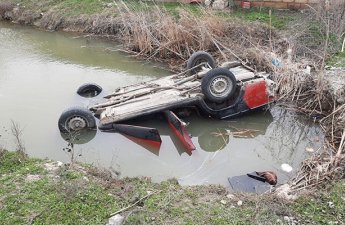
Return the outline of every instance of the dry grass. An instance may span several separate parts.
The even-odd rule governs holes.
[[[210,52],[222,61],[239,57],[233,52],[242,52],[247,48],[254,48],[257,46],[269,46],[270,30],[266,25],[251,23],[247,23],[237,20],[227,20],[206,9],[202,10],[197,14],[181,9],[177,18],[157,6],[146,10],[133,11],[126,4],[122,4],[118,8],[120,16],[118,37],[124,45],[126,49],[136,53],[136,55],[150,59],[156,59],[168,61],[170,65],[182,65],[190,56],[194,51],[203,50]],[[274,42],[274,46],[279,50],[283,47]],[[270,37],[279,37],[273,30]]]
[[[321,0],[319,5],[314,9],[315,13],[315,17],[323,26],[324,30],[329,29],[331,33],[334,33],[337,37],[341,37],[343,34],[345,30],[345,1],[341,0],[335,0],[329,1]],[[329,18],[329,22],[327,21]]]
[[[187,60],[190,55],[195,51],[201,49],[213,52],[216,50],[215,39],[225,37],[227,29],[224,22],[218,18],[213,16],[201,16],[200,18],[186,11],[181,11],[179,20],[158,7],[150,12],[145,11],[133,12],[125,5],[120,7],[122,28],[119,33],[122,41],[128,49],[137,53],[138,56],[143,56],[151,58],[168,59]]]
[[[11,11],[15,6],[15,4],[10,2],[6,2],[7,1],[3,2],[0,2],[0,20],[1,18],[6,19],[6,14],[5,16],[6,12],[7,12]]]
[[[16,145],[16,150],[24,155],[26,154],[26,151],[24,143],[22,138],[23,132],[23,130],[19,124],[19,123],[16,122],[12,120],[11,123],[11,131],[14,138],[14,142]]]

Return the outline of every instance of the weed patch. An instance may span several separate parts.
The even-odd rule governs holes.
[[[300,215],[300,220],[301,224],[344,224],[345,220],[345,182],[344,180],[332,186],[328,192],[317,193],[317,195],[307,196],[301,197],[294,205],[294,211]]]
[[[339,52],[335,54],[328,60],[327,64],[331,66],[340,67],[345,68],[345,52]]]
[[[40,160],[37,159],[33,160],[27,160],[26,155],[24,158],[23,155],[19,152],[13,152],[3,151],[2,155],[0,158],[0,174],[15,173],[22,175],[25,175],[31,172],[35,172],[34,173],[43,171],[43,168],[40,164],[39,166]]]
[[[255,9],[250,9],[252,10],[247,10],[245,11],[241,10],[237,10],[232,13],[229,13],[229,14],[238,18],[253,22],[254,21],[265,23],[265,24],[270,25],[271,23],[272,27],[273,27],[277,29],[281,29],[285,28],[288,23],[294,20],[294,19],[293,15],[289,14],[280,14],[276,15],[276,11],[272,10],[272,14],[270,18],[269,9],[263,9],[259,10]]]

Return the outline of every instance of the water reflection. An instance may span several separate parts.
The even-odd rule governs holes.
[[[90,141],[96,136],[97,130],[93,129],[86,129],[88,130],[83,130],[67,133],[60,132],[60,134],[63,139],[69,143],[75,144],[79,144],[79,145],[88,143]]]
[[[324,140],[324,136],[322,130],[316,124],[304,117],[287,110],[278,107],[274,107],[271,111],[274,119],[272,123],[267,130],[266,136],[269,137],[269,141],[267,138],[259,141],[266,150],[271,153],[271,157],[278,162],[286,162],[290,164],[296,164],[293,162],[299,161],[298,159],[304,158],[306,154],[305,148],[312,146],[317,149],[320,149]],[[257,151],[259,157],[265,157],[265,154],[260,153],[260,151]],[[302,151],[298,151],[297,149],[302,149]]]
[[[206,151],[211,152],[224,149],[228,145],[231,138],[241,138],[246,139],[254,138],[260,135],[264,135],[268,127],[273,121],[273,117],[269,111],[263,111],[261,112],[254,112],[243,116],[234,120],[224,121],[210,121],[206,119],[203,120],[199,118],[197,119],[192,119],[190,122],[189,130],[193,136],[198,137],[198,141],[200,148]]]
[[[197,114],[191,114],[190,116],[183,119],[187,124],[187,129],[194,140],[196,139],[201,149],[207,152],[212,152],[224,149],[228,145],[231,138],[251,139],[261,135],[265,135],[267,129],[273,121],[273,117],[270,111],[255,111],[244,115],[243,117],[236,118],[236,120],[219,120],[202,117]],[[161,136],[169,136],[179,154],[181,155],[186,152],[181,142],[173,133],[169,128],[168,124],[165,120],[164,116],[157,114],[152,117],[148,118],[139,118],[128,122],[128,124],[133,125],[156,128],[158,129]],[[124,136],[129,139],[127,140],[132,141],[158,156],[160,146],[150,145],[146,142],[126,135]],[[87,140],[90,136],[83,138],[81,134],[80,138]],[[103,135],[101,131],[99,135]]]

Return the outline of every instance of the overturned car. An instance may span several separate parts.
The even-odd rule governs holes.
[[[215,61],[211,55],[205,52],[195,52],[187,62],[187,68],[184,72],[138,84],[117,88],[114,92],[104,96],[104,101],[91,106],[87,109],[76,107],[68,109],[61,114],[58,123],[60,131],[65,133],[79,131],[85,129],[93,129],[97,128],[95,117],[99,119],[98,130],[110,132],[118,132],[131,137],[147,141],[160,146],[161,140],[158,129],[130,125],[126,122],[136,119],[159,114],[164,115],[175,134],[182,142],[189,154],[195,149],[184,122],[177,116],[188,116],[190,111],[195,110],[201,115],[218,119],[227,119],[250,111],[264,108],[274,101],[275,91],[275,83],[269,78],[269,74],[262,72],[258,73],[237,61],[224,63],[216,69]],[[94,84],[82,85],[78,90],[79,94],[93,93],[97,96],[101,91],[101,87]]]

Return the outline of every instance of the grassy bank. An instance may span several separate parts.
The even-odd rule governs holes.
[[[56,162],[27,158],[15,152],[0,151],[0,224],[105,224],[112,213],[128,206],[145,196],[150,195],[131,208],[121,213],[125,218],[125,224],[282,224],[287,224],[292,220],[297,221],[301,224],[343,224],[345,220],[345,180],[329,186],[329,191],[321,190],[307,197],[303,197],[292,203],[286,202],[271,195],[237,194],[232,195],[224,188],[217,186],[180,187],[174,179],[159,184],[153,183],[147,178],[123,179],[115,179],[107,172],[85,165],[60,165]]]

